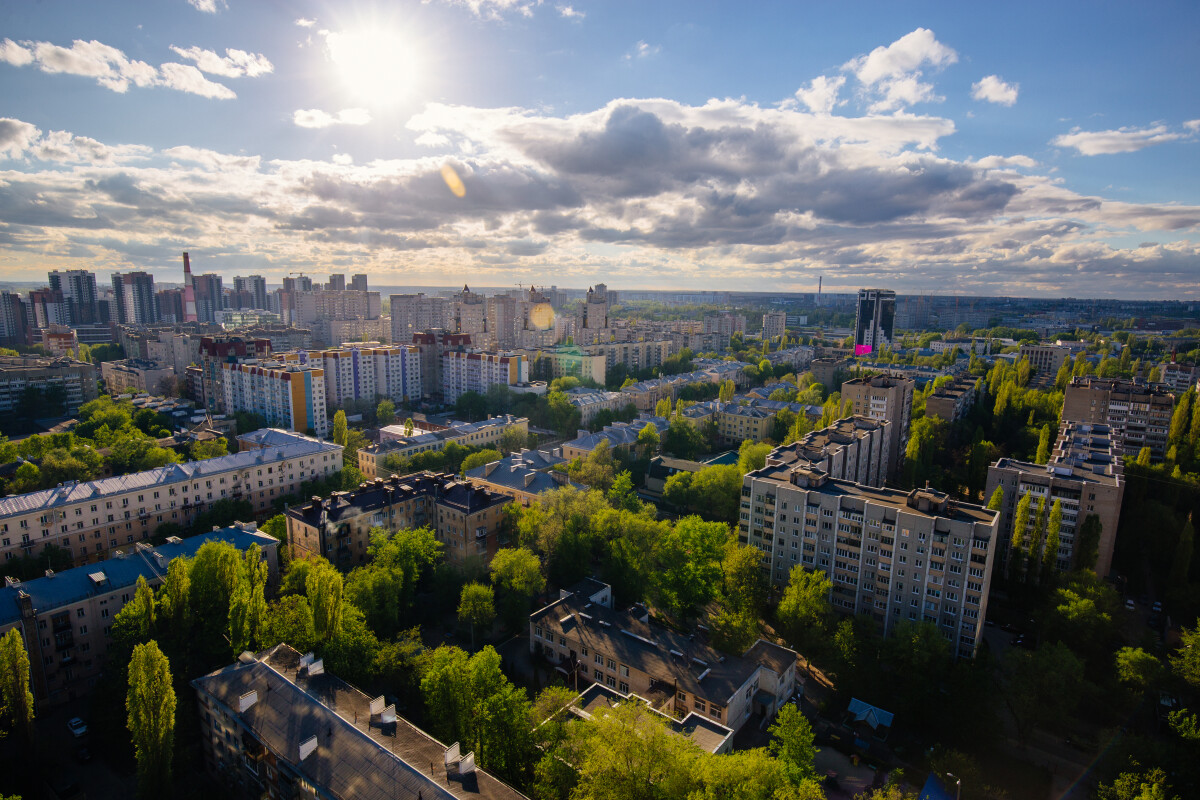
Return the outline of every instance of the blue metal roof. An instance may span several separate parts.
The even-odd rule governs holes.
[[[145,576],[149,582],[164,575],[171,560],[179,556],[192,557],[204,543],[215,540],[227,542],[244,551],[254,544],[265,546],[279,543],[275,538],[256,530],[247,531],[237,525],[193,536],[174,543],[169,542],[154,548],[140,548],[130,545],[125,556],[85,565],[14,585],[0,587],[0,627],[20,620],[18,594],[23,591],[30,595],[34,609],[44,613],[96,594],[106,594],[116,589],[135,585],[139,576]]]

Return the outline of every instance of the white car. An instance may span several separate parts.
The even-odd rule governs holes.
[[[87,725],[80,717],[68,719],[67,726],[75,738],[82,738],[87,732]]]

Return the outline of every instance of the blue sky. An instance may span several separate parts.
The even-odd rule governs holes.
[[[528,283],[805,291],[822,275],[828,290],[880,284],[906,292],[1151,297],[1196,297],[1200,251],[1200,47],[1200,5],[1193,3],[868,3],[536,2],[532,0],[439,0],[377,3],[190,0],[105,4],[48,1],[4,5],[0,17],[0,278],[37,281],[53,268],[149,269],[165,280],[179,280],[178,251],[188,249],[199,271],[265,275],[275,284],[288,270],[369,272],[377,284]],[[463,196],[453,194],[443,172],[459,176]]]

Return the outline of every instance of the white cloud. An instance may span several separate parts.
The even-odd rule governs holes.
[[[302,27],[309,28],[313,27],[316,23],[316,19],[301,18],[297,18],[294,23],[297,26]]]
[[[1184,134],[1171,131],[1163,124],[1145,128],[1124,127],[1116,130],[1086,131],[1076,128],[1067,134],[1059,135],[1051,141],[1052,145],[1064,148],[1075,148],[1080,154],[1089,156],[1095,155],[1133,152],[1152,146],[1186,138]]]
[[[123,51],[95,40],[75,40],[69,48],[48,42],[24,41],[19,44],[6,39],[0,46],[0,59],[16,66],[34,65],[43,72],[51,74],[65,74],[91,78],[101,86],[117,93],[126,93],[132,85],[140,88],[165,87],[209,98],[228,99],[236,97],[235,93],[224,85],[210,81],[194,66],[168,62],[157,68],[145,62],[128,58]],[[274,68],[264,56],[237,50],[226,50],[226,58],[198,47],[188,50],[172,47],[180,56],[195,60],[211,72],[225,76],[242,75],[256,76],[270,71]]]
[[[564,18],[581,20],[586,17],[586,13],[582,11],[579,11],[569,5],[557,5],[556,9],[560,14]]]
[[[350,125],[366,125],[372,120],[369,111],[364,108],[350,108],[341,110],[334,114],[318,109],[296,110],[293,115],[293,123],[299,127],[312,128],[323,128],[341,124]]]
[[[218,12],[218,5],[223,8],[228,8],[224,0],[186,0],[190,5],[201,12],[215,14]]]
[[[507,14],[513,13],[526,17],[532,17],[535,6],[541,5],[542,0],[439,0],[442,4],[459,7],[467,8],[477,17],[496,20],[503,18]],[[422,0],[427,4],[432,0]]]
[[[1193,133],[1200,132],[1200,119],[1196,119],[1183,122],[1184,127]]]
[[[846,80],[844,76],[839,76],[832,78],[825,76],[820,76],[813,79],[809,87],[797,90],[795,94],[796,98],[807,106],[811,112],[821,114],[831,114],[835,106],[839,104],[838,95]]]
[[[163,151],[163,155],[176,160],[198,164],[210,170],[217,171],[242,170],[257,171],[260,167],[262,159],[258,156],[240,156],[225,154],[212,150],[187,146],[176,146]]]
[[[33,53],[28,49],[7,38],[0,42],[0,60],[14,66],[24,66],[30,64],[33,60]]]
[[[209,80],[194,66],[169,62],[161,65],[161,74],[160,85],[209,98],[220,99],[232,99],[236,97],[235,93],[226,86]]]
[[[944,98],[935,94],[932,84],[922,82],[916,74],[895,78],[890,78],[878,83],[880,98],[869,106],[870,113],[879,113],[898,110],[921,102],[941,102]]]
[[[332,162],[340,166],[348,166],[353,164],[353,158],[350,154],[342,153],[336,153],[331,158]]]
[[[17,158],[24,154],[40,136],[41,131],[32,124],[12,118],[0,118],[0,155],[9,158]]]
[[[989,102],[1007,106],[1011,106],[1015,104],[1018,98],[1019,84],[1005,82],[998,75],[987,75],[979,81],[972,84],[971,97],[976,100]]]
[[[844,69],[852,71],[864,85],[871,86],[879,82],[919,72],[923,66],[941,67],[958,62],[957,51],[937,41],[932,31],[922,28],[918,28],[889,45],[876,47],[870,54],[853,59],[844,65]]]
[[[1031,169],[1037,167],[1037,162],[1028,156],[1020,155],[1006,157],[1000,156],[988,156],[974,161],[974,165],[984,169],[997,169],[1014,167],[1018,167]]]
[[[656,55],[661,51],[661,45],[651,45],[640,39],[635,45],[632,51],[624,55],[624,59],[627,60],[646,58]]]
[[[194,62],[198,68],[204,72],[225,77],[239,77],[243,76],[254,77],[270,73],[274,70],[273,64],[263,55],[235,49],[226,49],[224,58],[214,51],[194,46],[186,49],[171,44],[171,49],[182,58]]]

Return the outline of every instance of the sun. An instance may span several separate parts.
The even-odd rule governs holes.
[[[354,31],[331,32],[325,37],[329,56],[348,91],[365,104],[376,106],[392,105],[409,97],[415,83],[417,63],[416,53],[411,41],[397,32],[385,30],[360,30]]]

